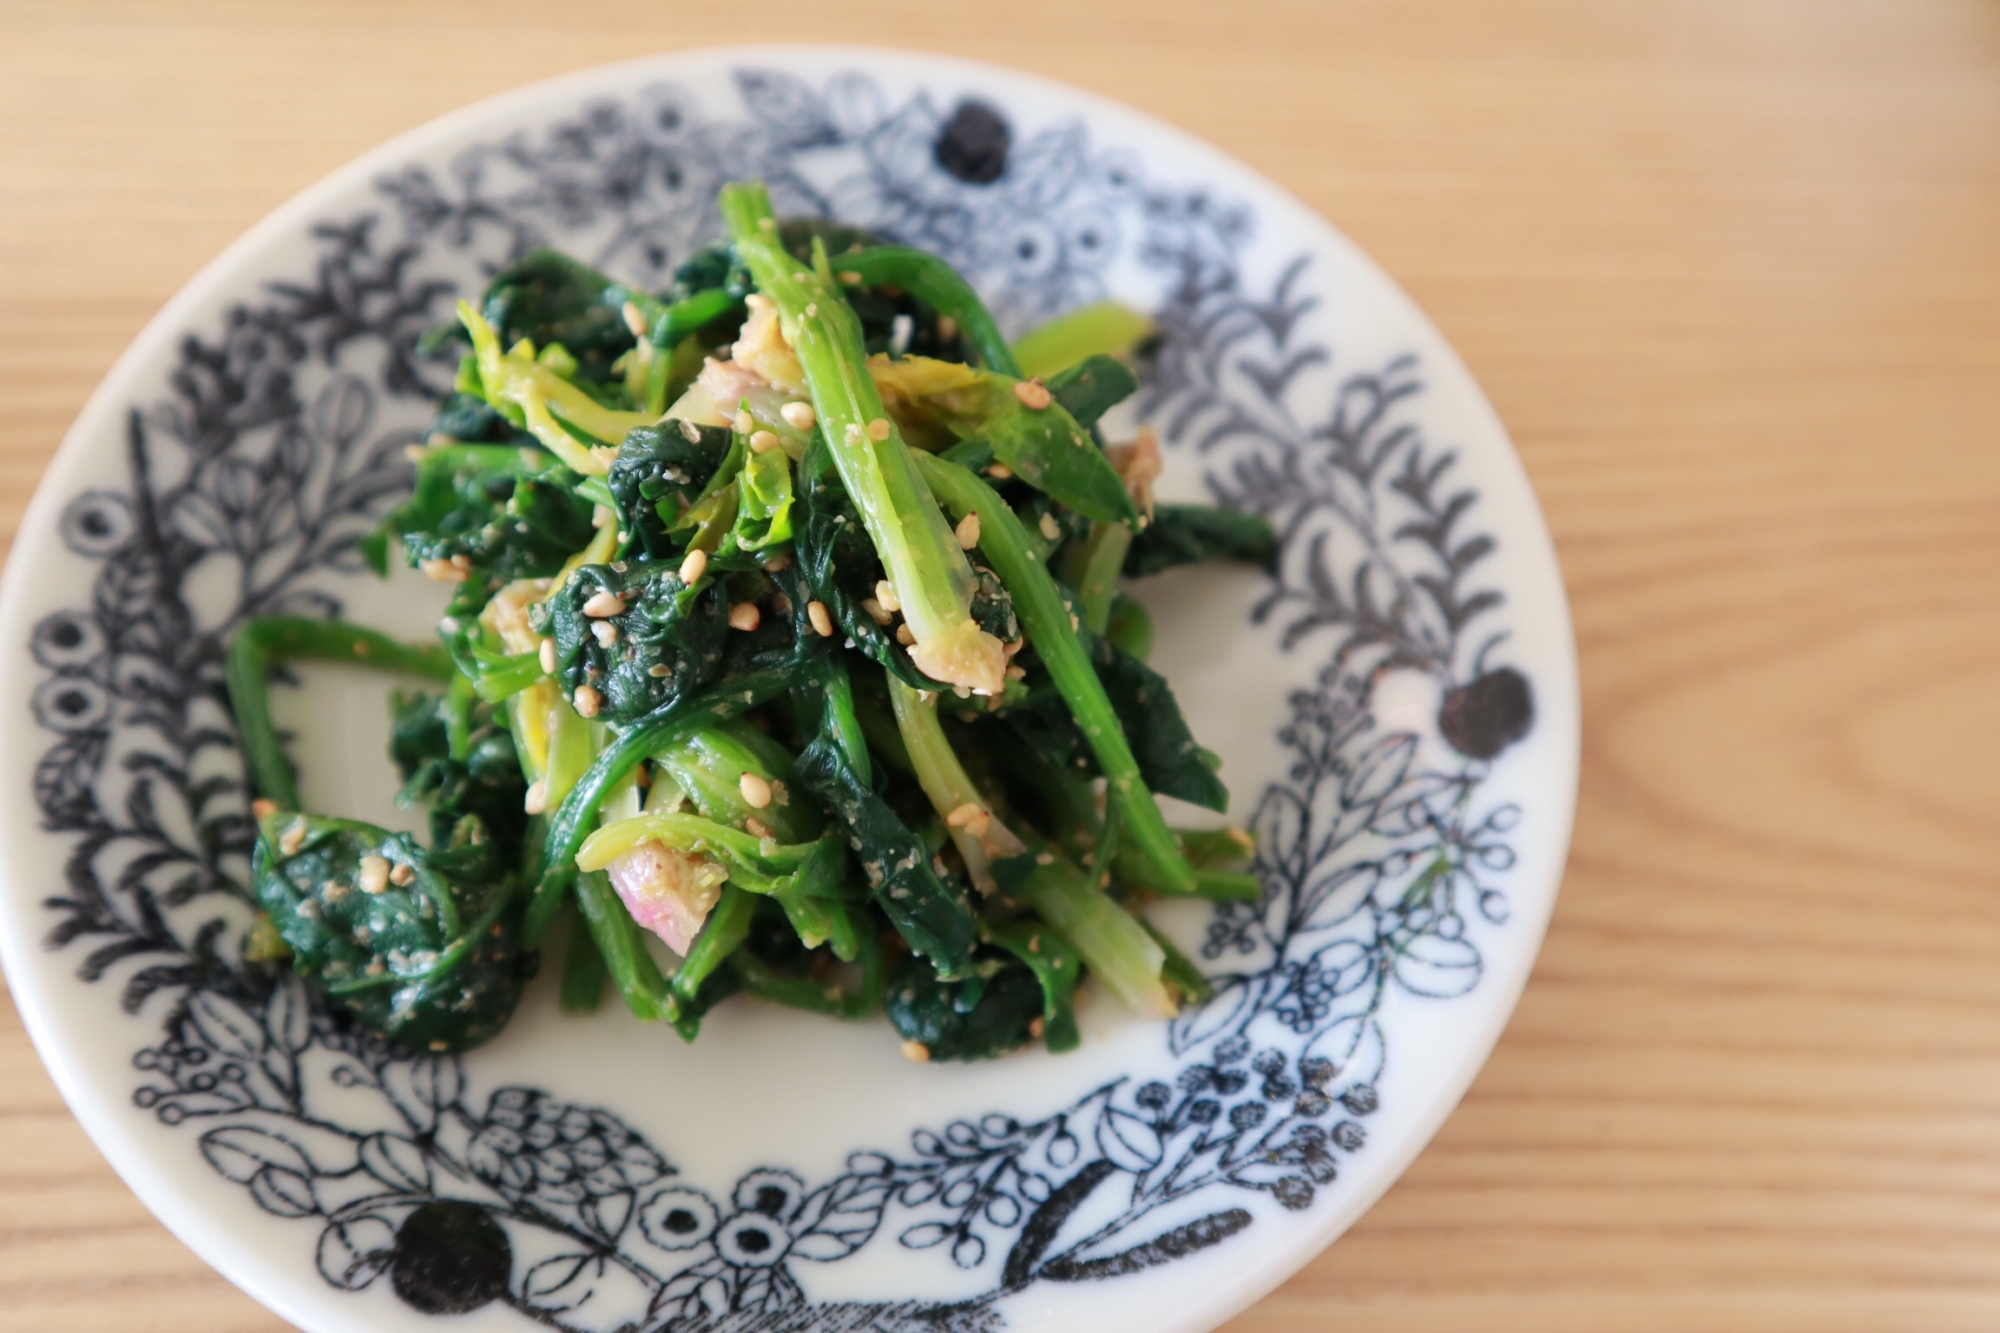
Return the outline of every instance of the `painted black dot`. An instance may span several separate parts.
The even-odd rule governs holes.
[[[968,184],[987,185],[999,179],[1005,171],[1011,140],[1011,129],[998,112],[984,103],[969,100],[960,103],[940,132],[934,146],[934,159],[942,171]]]
[[[669,1212],[662,1221],[665,1229],[675,1234],[689,1234],[698,1228],[700,1222],[691,1211],[683,1208],[678,1208]]]
[[[54,704],[56,710],[70,717],[78,716],[88,711],[91,701],[86,695],[78,691],[67,691],[55,697]]]
[[[85,510],[78,519],[79,526],[88,536],[99,537],[108,535],[113,529],[112,521],[103,512],[96,510]]]
[[[766,1232],[753,1228],[744,1228],[737,1233],[736,1240],[737,1246],[746,1253],[754,1255],[764,1253],[772,1247],[772,1240]]]
[[[1018,258],[1024,262],[1031,262],[1037,255],[1039,251],[1039,244],[1032,238],[1023,238],[1016,244],[1016,253]]]
[[[72,621],[58,621],[50,626],[47,632],[48,641],[54,646],[67,649],[76,647],[82,642],[83,632],[80,626]]]
[[[511,1247],[503,1230],[483,1208],[464,1201],[444,1200],[427,1203],[413,1211],[398,1230],[392,1252],[391,1274],[394,1291],[405,1303],[427,1315],[470,1313],[505,1295],[512,1265]]]
[[[657,115],[657,123],[662,130],[671,131],[678,129],[681,123],[681,114],[677,108],[671,107],[663,107]]]
[[[1510,667],[1486,673],[1446,694],[1437,720],[1444,739],[1460,752],[1472,758],[1489,759],[1529,733],[1534,717],[1532,690],[1526,677]]]
[[[788,1192],[779,1187],[766,1185],[757,1190],[754,1211],[767,1215],[775,1216],[783,1209],[788,1200]]]

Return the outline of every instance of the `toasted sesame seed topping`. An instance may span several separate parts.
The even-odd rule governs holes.
[[[368,854],[360,858],[357,885],[363,892],[372,896],[384,892],[389,885],[390,862],[378,854]]]
[[[733,420],[733,428],[737,434],[750,435],[756,428],[755,420],[749,411],[739,409]]]
[[[886,578],[877,582],[874,592],[875,598],[885,610],[894,613],[902,610],[902,606],[893,586]]]
[[[1061,528],[1051,513],[1045,511],[1038,522],[1039,529],[1044,537],[1052,542],[1061,538]]]
[[[531,783],[526,790],[524,801],[524,812],[531,815],[543,813],[547,807],[548,789],[546,779],[542,778]]]
[[[888,440],[892,432],[892,426],[887,418],[876,418],[868,423],[867,434],[873,441],[880,442]]]
[[[708,556],[706,551],[697,548],[688,552],[682,563],[678,572],[680,580],[690,586],[701,578],[707,567]]]
[[[1016,382],[1013,387],[1014,396],[1026,407],[1036,412],[1045,409],[1052,403],[1052,396],[1038,376],[1031,379]]]
[[[609,649],[616,645],[619,639],[619,631],[616,625],[607,621],[599,621],[591,624],[591,631],[600,648]]]
[[[576,712],[586,719],[593,718],[599,714],[603,702],[601,693],[592,686],[587,684],[578,686],[573,695],[572,700]]]
[[[308,828],[303,818],[296,818],[280,835],[278,846],[281,853],[286,856],[295,855],[301,848],[308,834]]]
[[[767,839],[773,836],[771,829],[760,820],[753,816],[747,816],[744,821],[745,831],[761,839]]]
[[[691,443],[700,443],[700,429],[694,422],[682,419],[679,424],[680,430],[686,440]]]
[[[962,549],[971,550],[979,544],[981,528],[979,515],[976,510],[967,513],[955,529],[955,536]]]
[[[251,810],[253,817],[260,820],[276,813],[279,808],[276,802],[265,798],[258,798],[251,803]]]
[[[1005,670],[1005,679],[1012,681],[1024,679],[1026,674],[1025,669],[1015,665],[1009,665]]]
[[[539,664],[544,674],[551,675],[555,673],[558,663],[557,646],[553,638],[543,637],[538,647]]]
[[[647,320],[635,302],[628,300],[621,306],[621,316],[627,327],[636,338],[646,338],[648,331]]]
[[[390,882],[400,887],[409,885],[417,878],[413,867],[406,863],[396,863],[389,873]]]
[[[666,665],[657,663],[648,667],[648,676],[657,679],[665,679],[671,677],[672,669]]]
[[[957,335],[958,329],[955,319],[949,316],[941,315],[936,322],[936,329],[937,337],[943,341],[948,341]]]
[[[852,270],[841,270],[836,275],[840,282],[846,285],[858,285],[863,281],[862,276],[859,272]]]
[[[457,583],[466,581],[470,570],[447,560],[437,559],[424,559],[419,564],[420,571],[430,579],[441,582]]]
[[[752,310],[771,308],[772,304],[769,298],[761,293],[752,292],[745,297],[745,305]]]
[[[1045,866],[1052,865],[1055,861],[1055,856],[1050,852],[1045,851],[1036,855],[1035,860],[1037,865]]]
[[[732,605],[728,613],[728,624],[734,629],[747,632],[756,630],[761,622],[761,614],[755,602],[740,602]]]
[[[599,619],[624,614],[627,605],[619,596],[607,590],[601,590],[585,601],[581,609],[586,616]]]
[[[946,815],[946,822],[948,826],[956,828],[966,828],[983,813],[982,807],[974,802],[965,802],[956,807]]]
[[[915,642],[914,634],[907,623],[897,625],[896,636],[898,643],[906,646],[913,646]]]
[[[758,453],[764,453],[779,447],[781,442],[776,434],[767,430],[759,430],[750,435],[749,443],[752,450]]]
[[[811,429],[817,419],[812,404],[802,401],[786,403],[780,410],[780,414],[787,424],[801,431]]]
[[[823,637],[832,637],[834,629],[828,609],[824,603],[818,600],[814,600],[808,603],[807,610],[809,620],[816,633]]]
[[[744,802],[754,809],[763,809],[770,805],[773,795],[770,783],[760,775],[746,770],[739,778],[739,790]]]
[[[870,597],[861,599],[860,604],[865,613],[879,625],[888,625],[894,619],[893,614],[883,607],[877,599]]]
[[[851,447],[860,447],[866,438],[860,424],[849,422],[843,433],[844,443]]]
[[[1015,475],[1012,469],[1003,463],[996,462],[989,465],[986,469],[988,476],[996,480],[1009,480]]]
[[[901,1051],[905,1058],[914,1063],[927,1063],[930,1059],[930,1052],[927,1046],[922,1043],[912,1040],[906,1040],[901,1045]]]

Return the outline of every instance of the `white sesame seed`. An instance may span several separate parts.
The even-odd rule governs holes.
[[[902,606],[893,586],[887,579],[879,580],[875,587],[875,598],[887,611],[894,613],[902,610]]]
[[[1005,670],[1005,678],[1009,680],[1020,680],[1025,678],[1026,673],[1025,669],[1015,665],[1009,665]]]
[[[708,556],[706,551],[697,548],[688,552],[678,571],[680,580],[687,585],[691,585],[701,578],[707,567]]]
[[[619,641],[619,630],[615,624],[605,621],[599,621],[591,625],[591,633],[600,647],[606,649],[612,648]]]
[[[601,590],[585,601],[581,609],[586,616],[599,619],[623,614],[627,606],[620,597],[607,590]]]
[[[524,801],[524,812],[530,815],[540,814],[546,810],[548,791],[546,779],[542,778],[530,784],[526,790]]]
[[[752,450],[757,453],[764,453],[779,447],[781,442],[776,434],[767,430],[758,430],[750,436],[749,443]]]
[[[897,625],[896,636],[898,643],[906,646],[913,646],[915,642],[914,634],[907,623]]]
[[[740,410],[736,414],[732,426],[737,434],[750,435],[756,428],[755,418],[746,410]]]
[[[1017,381],[1013,386],[1014,396],[1026,407],[1034,411],[1046,409],[1052,402],[1051,395],[1039,377],[1027,380]]]
[[[389,884],[390,862],[378,854],[367,854],[360,859],[357,885],[365,894],[377,895],[385,891]]]
[[[645,338],[648,332],[647,320],[635,302],[628,300],[621,306],[621,315],[624,322],[635,338]]]
[[[770,827],[754,816],[747,816],[744,821],[745,831],[760,839],[767,839],[773,836]]]
[[[922,1043],[912,1040],[906,1040],[901,1045],[901,1051],[905,1058],[914,1063],[927,1063],[930,1059],[930,1052],[927,1046]]]
[[[860,447],[866,438],[861,426],[857,423],[850,422],[846,427],[843,433],[843,440],[849,447]]]
[[[946,822],[949,827],[964,828],[983,812],[981,806],[973,802],[965,802],[956,807],[946,815]]]
[[[813,318],[817,316],[817,306],[816,302],[809,302],[805,309],[804,314],[807,318]]]
[[[888,625],[894,619],[893,614],[883,607],[877,599],[870,597],[861,599],[860,604],[865,613],[879,625]]]
[[[602,697],[598,690],[587,684],[577,686],[572,698],[575,710],[582,718],[593,718],[599,714],[602,706]]]
[[[558,667],[557,644],[552,638],[544,637],[540,642],[538,651],[540,667],[545,675],[553,675]]]
[[[295,855],[301,848],[307,836],[308,828],[303,818],[297,818],[286,828],[280,836],[278,844],[280,852],[286,856]]]
[[[858,271],[850,270],[841,270],[836,275],[840,282],[846,285],[858,285],[863,281],[862,276]]]
[[[892,431],[891,424],[887,418],[876,418],[867,425],[867,435],[876,442],[882,442],[888,440]]]
[[[756,809],[763,809],[770,805],[773,793],[769,782],[760,775],[746,770],[739,778],[739,790],[745,803]]]
[[[728,624],[734,629],[747,632],[756,630],[761,622],[761,616],[758,608],[754,602],[742,602],[731,605],[728,614]]]
[[[445,559],[427,559],[420,562],[419,568],[427,577],[435,581],[451,583],[465,582],[470,571]]]
[[[996,462],[989,465],[986,469],[988,476],[996,480],[1009,480],[1015,475],[1012,469],[1004,464]]]
[[[1061,528],[1051,513],[1044,512],[1039,521],[1039,528],[1043,536],[1050,541],[1058,540],[1061,536]]]
[[[967,513],[955,529],[955,534],[961,549],[970,550],[979,545],[980,531],[980,519],[976,510]]]
[[[1049,852],[1045,851],[1036,855],[1035,860],[1036,864],[1042,866],[1052,865],[1055,861],[1055,856]]]
[[[815,632],[823,637],[832,637],[834,629],[828,609],[824,603],[818,600],[812,600],[807,607],[808,617]]]
[[[406,863],[397,863],[391,870],[389,876],[391,882],[399,887],[406,886],[413,882],[416,877],[413,867]]]
[[[671,677],[673,669],[663,664],[655,664],[648,667],[648,676],[657,679],[665,679]]]
[[[811,429],[817,419],[812,404],[802,401],[786,403],[780,410],[780,414],[787,424],[802,431]]]
[[[951,316],[940,315],[936,322],[936,330],[938,338],[943,341],[948,341],[957,335],[958,330],[956,322]]]
[[[772,303],[769,298],[761,293],[752,292],[745,297],[745,305],[752,310],[771,308]]]

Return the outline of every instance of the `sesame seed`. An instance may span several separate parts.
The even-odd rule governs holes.
[[[672,669],[666,665],[657,663],[647,668],[649,677],[657,679],[666,679],[672,676]]]
[[[1012,469],[1004,464],[996,462],[986,468],[988,476],[996,480],[1009,480],[1015,475]]]
[[[751,449],[757,453],[764,453],[779,447],[781,442],[776,434],[767,430],[759,430],[751,434],[749,442]]]
[[[792,560],[790,552],[781,551],[764,562],[762,566],[766,572],[775,574],[781,572],[790,567]]]
[[[822,601],[814,600],[808,603],[807,610],[809,620],[815,632],[823,637],[832,637],[834,630],[828,609]]]
[[[258,798],[251,803],[251,811],[254,818],[261,820],[277,812],[279,808],[276,802],[265,798]]]
[[[1255,851],[1255,839],[1247,830],[1235,827],[1229,827],[1225,831],[1230,840],[1247,852]]]
[[[734,417],[733,426],[736,433],[747,435],[751,434],[756,428],[755,418],[746,410],[739,410]]]
[[[599,619],[623,614],[627,606],[621,598],[607,590],[601,590],[585,601],[581,609],[586,616]]]
[[[281,853],[286,856],[295,855],[301,848],[307,836],[308,828],[303,818],[297,818],[288,826],[280,836],[278,845]]]
[[[747,632],[756,630],[761,622],[761,616],[758,608],[754,602],[741,602],[732,605],[728,613],[728,624],[734,629]]]
[[[953,809],[945,817],[948,827],[963,828],[969,825],[982,811],[982,807],[975,802],[964,802]]]
[[[1024,680],[1026,673],[1025,669],[1015,665],[1009,665],[1005,670],[1005,679],[1012,681]]]
[[[378,854],[371,853],[360,858],[357,885],[365,894],[377,895],[385,891],[389,884],[390,862]]]
[[[1039,529],[1044,537],[1052,542],[1061,538],[1061,528],[1051,513],[1045,511],[1038,522]]]
[[[1027,645],[1024,637],[1004,644],[1003,648],[1006,656],[1010,658],[1018,654]]]
[[[619,639],[619,631],[616,625],[607,621],[599,621],[591,624],[591,631],[600,648],[609,649],[616,645]]]
[[[893,586],[887,579],[878,580],[874,590],[875,598],[885,610],[894,613],[902,610],[902,606]]]
[[[858,285],[863,281],[862,276],[859,272],[852,270],[842,270],[837,273],[838,280],[846,285]]]
[[[621,306],[621,315],[625,324],[636,338],[645,338],[648,332],[647,320],[635,302],[628,300]]]
[[[927,1063],[930,1059],[930,1052],[927,1046],[922,1043],[912,1040],[901,1043],[901,1051],[905,1058],[914,1063]]]
[[[692,421],[682,419],[679,423],[679,428],[684,438],[691,443],[699,443],[701,436],[700,428]]]
[[[907,623],[897,625],[896,636],[898,643],[906,646],[913,646],[915,642],[914,634]]]
[[[557,644],[552,638],[544,637],[538,646],[539,664],[544,674],[553,675],[558,667]]]
[[[860,604],[865,613],[879,625],[888,625],[893,619],[893,614],[883,607],[877,599],[870,597],[861,600]]]
[[[867,425],[867,433],[870,438],[878,443],[889,439],[892,431],[891,424],[887,418],[876,418]]]
[[[456,634],[460,628],[460,623],[455,617],[445,616],[440,619],[438,627],[441,632],[447,634]]]
[[[745,297],[745,303],[747,307],[754,310],[771,308],[772,304],[769,298],[761,293],[752,292]]]
[[[1038,1040],[1044,1036],[1046,1028],[1044,1016],[1037,1015],[1031,1019],[1029,1026],[1031,1037]]]
[[[1042,866],[1046,866],[1054,864],[1056,858],[1052,853],[1045,851],[1035,857],[1036,864]]]
[[[707,566],[708,556],[706,551],[697,548],[688,552],[678,571],[680,580],[687,585],[691,585],[701,578]]]
[[[955,319],[949,316],[941,315],[936,322],[937,337],[941,340],[948,341],[956,336],[958,329]]]
[[[816,420],[814,409],[809,403],[800,401],[784,404],[779,413],[787,424],[802,431],[811,429]]]
[[[1039,377],[1027,380],[1018,381],[1012,386],[1014,395],[1024,406],[1033,411],[1045,410],[1052,403],[1052,396]]]
[[[413,867],[405,863],[397,863],[391,870],[389,876],[391,883],[400,887],[409,885],[417,878]]]
[[[586,684],[578,686],[572,697],[573,705],[578,714],[587,719],[596,717],[602,708],[602,694],[592,686]]]
[[[967,513],[955,529],[955,536],[962,549],[971,550],[979,544],[981,528],[979,515],[976,510]]]
[[[468,570],[447,560],[437,559],[425,559],[420,562],[419,568],[427,577],[435,581],[451,583],[465,582],[469,574]]]
[[[753,816],[747,816],[744,821],[745,831],[761,839],[767,839],[773,836],[771,829],[760,820]]]
[[[756,809],[764,809],[770,805],[773,795],[770,783],[760,775],[746,770],[739,779],[739,791],[745,803]]]

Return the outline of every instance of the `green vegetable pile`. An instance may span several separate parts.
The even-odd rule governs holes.
[[[335,620],[266,619],[247,624],[231,646],[229,685],[257,794],[254,957],[288,961],[363,1025],[416,1050],[464,1050],[505,1026],[545,940],[563,938],[562,1005],[587,1012],[613,987],[635,1015],[694,1037],[707,1010],[736,991],[846,1019],[886,1012],[912,1059],[981,1059],[1041,1040],[1054,1052],[1077,1045],[1076,990],[1087,976],[1142,1014],[1163,1017],[1207,993],[1199,972],[1137,912],[1150,896],[1256,899],[1245,833],[1169,828],[1155,792],[1222,812],[1227,794],[1162,678],[1145,664],[1151,626],[1119,581],[1199,559],[1270,560],[1274,536],[1260,519],[1151,501],[1159,450],[1150,436],[1107,447],[1099,418],[1137,386],[1123,355],[1146,329],[1135,315],[1098,306],[1034,332],[1020,347],[1046,375],[1029,377],[966,282],[937,257],[822,222],[777,221],[760,184],[721,191],[728,242],[692,256],[665,294],[633,290],[550,250],[526,254],[426,344],[464,346],[456,381],[415,460],[415,489],[367,548],[383,570],[392,535],[413,565],[454,588],[435,646],[413,647]],[[361,663],[435,682],[433,691],[395,696],[391,746],[407,803],[428,807],[427,839],[303,811],[265,696],[274,665],[311,658]]]

